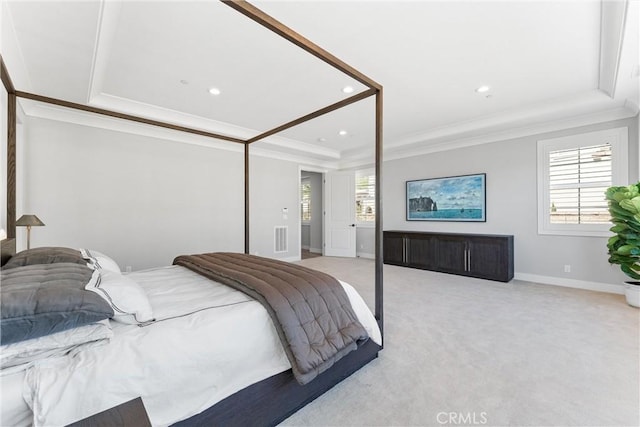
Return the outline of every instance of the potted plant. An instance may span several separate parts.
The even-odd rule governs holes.
[[[610,230],[615,233],[607,242],[610,264],[619,264],[622,271],[634,281],[625,282],[625,294],[628,304],[640,308],[640,181],[636,184],[627,186],[614,186],[607,189],[606,196],[613,226]]]

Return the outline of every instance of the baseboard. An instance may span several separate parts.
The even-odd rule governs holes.
[[[290,256],[292,257],[280,258],[273,258],[278,260],[280,261],[291,262],[301,261],[301,257],[299,256]]]
[[[514,278],[515,280],[519,280],[543,284],[568,287],[588,290],[619,294],[624,294],[624,285],[620,284],[613,284],[570,279],[523,273],[515,273]]]
[[[368,253],[362,252],[357,252],[356,256],[362,258],[371,259],[375,259],[375,254]]]
[[[309,252],[314,253],[322,254],[322,249],[320,248],[308,248],[309,250]]]
[[[305,250],[309,250],[309,246],[307,245],[301,245],[301,249]]]

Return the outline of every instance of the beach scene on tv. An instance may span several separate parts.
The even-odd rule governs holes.
[[[407,220],[485,221],[485,174],[475,175],[429,179],[407,182]]]

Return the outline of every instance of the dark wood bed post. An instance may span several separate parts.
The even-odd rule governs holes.
[[[381,87],[376,94],[376,113],[375,152],[375,193],[376,197],[375,206],[376,217],[375,226],[375,316],[383,337],[384,337],[383,322],[383,224],[382,181],[383,179],[382,174],[383,152],[382,148],[383,134],[383,91]]]
[[[17,116],[16,105],[16,91],[1,55],[0,56],[0,77],[8,96],[7,111],[7,184],[6,192],[7,202],[7,209],[6,213],[7,217],[7,239],[14,239],[16,235],[16,139]]]
[[[245,160],[245,253],[248,253],[248,217],[249,213],[248,186],[248,145],[289,128],[374,95],[376,96],[375,168],[376,182],[375,267],[375,317],[382,332],[383,330],[383,243],[382,232],[383,228],[382,219],[382,148],[383,134],[382,130],[383,106],[382,86],[378,83],[336,57],[251,4],[244,0],[220,0],[225,4],[318,58],[368,87],[365,91],[270,130],[262,133],[246,141]]]
[[[244,247],[244,253],[249,255],[250,251],[250,225],[249,182],[249,149],[250,143],[246,142],[244,145],[244,216],[245,214],[244,221],[245,238]]]

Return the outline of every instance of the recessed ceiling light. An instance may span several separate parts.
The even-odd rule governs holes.
[[[213,95],[220,95],[221,92],[220,89],[213,87],[209,89],[209,93]]]
[[[351,86],[345,86],[342,90],[343,93],[347,94],[352,93],[354,92],[354,88]]]
[[[338,132],[340,136],[345,136],[349,133],[345,130],[341,130]]]
[[[490,90],[490,87],[486,85],[484,85],[475,89],[476,92],[478,93],[482,93],[486,92]]]

